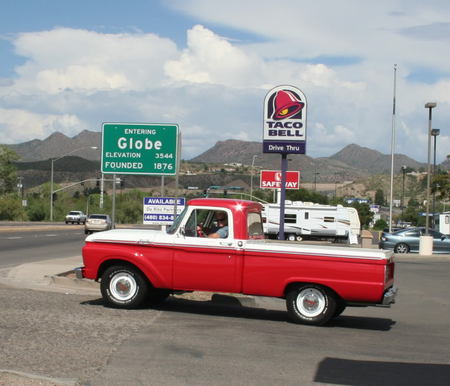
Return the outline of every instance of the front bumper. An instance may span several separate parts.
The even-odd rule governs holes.
[[[387,307],[395,303],[395,300],[398,289],[397,287],[393,286],[394,287],[390,287],[384,294],[382,302],[382,306],[386,306]]]
[[[84,277],[84,267],[78,267],[74,269],[75,274],[77,279],[83,279]]]

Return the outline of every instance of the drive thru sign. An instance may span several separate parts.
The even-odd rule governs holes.
[[[113,123],[104,123],[102,129],[102,164],[101,162],[102,173],[109,174],[131,174],[154,175],[176,175],[177,170],[178,125],[174,124],[155,124]]]

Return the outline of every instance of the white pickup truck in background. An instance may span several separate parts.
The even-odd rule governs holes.
[[[65,219],[65,223],[67,224],[71,223],[72,224],[76,223],[79,224],[85,224],[86,220],[86,215],[81,211],[71,211],[66,215]]]

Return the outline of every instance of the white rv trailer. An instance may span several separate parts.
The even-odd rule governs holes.
[[[293,201],[286,200],[285,205],[285,217],[284,230],[286,239],[291,240],[300,240],[305,237],[312,238],[355,239],[360,233],[360,220],[356,209],[352,207],[345,207],[341,205],[332,206],[298,201]],[[264,232],[270,237],[277,237],[279,230],[280,204],[265,204],[264,209],[262,214],[264,223]]]
[[[448,212],[440,213],[439,216],[439,232],[444,233],[442,234],[450,235],[450,211]]]

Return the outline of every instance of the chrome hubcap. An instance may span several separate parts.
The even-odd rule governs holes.
[[[309,317],[313,317],[317,316],[322,313],[325,307],[325,298],[322,293],[318,290],[314,288],[306,288],[299,293],[297,297],[296,304],[299,311],[303,314]]]
[[[129,274],[125,273],[121,273],[114,276],[111,281],[109,288],[111,292],[112,296],[119,300],[124,301],[131,299],[135,295],[137,288],[137,284],[133,276]]]

